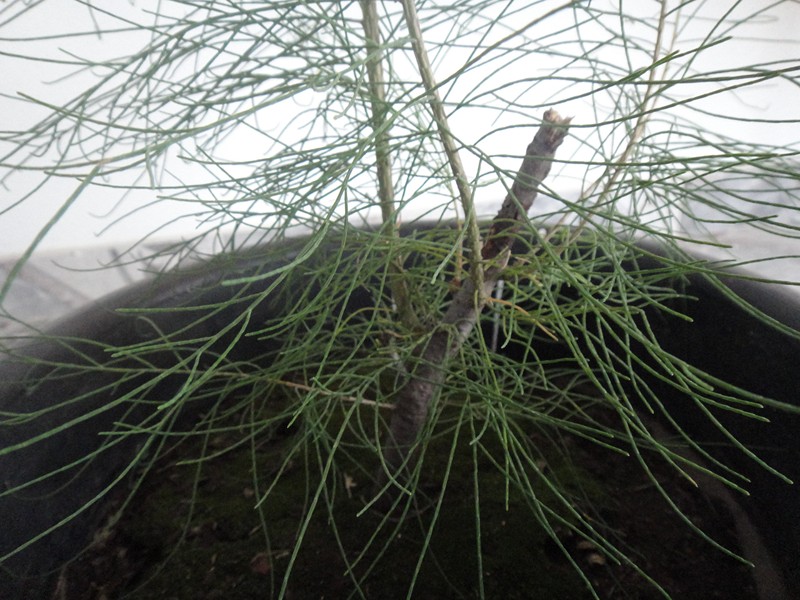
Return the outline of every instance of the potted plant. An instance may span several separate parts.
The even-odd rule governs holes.
[[[235,179],[244,194],[223,203],[190,186],[218,214],[232,215],[240,230],[262,219],[241,247],[117,293],[42,332],[6,343],[0,370],[0,469],[5,487],[0,502],[7,524],[0,547],[4,592],[29,597],[107,595],[260,597],[348,596],[615,597],[650,594],[682,597],[702,579],[757,598],[791,597],[799,584],[794,560],[800,504],[789,482],[797,477],[795,371],[798,343],[797,301],[753,275],[687,252],[669,206],[694,214],[690,198],[732,221],[791,236],[791,222],[753,216],[736,203],[720,204],[704,191],[714,170],[760,175],[781,168],[792,178],[787,155],[700,135],[693,149],[723,148],[699,161],[701,174],[685,167],[684,146],[651,141],[665,132],[652,115],[670,115],[663,102],[692,65],[666,45],[673,13],[633,20],[654,25],[647,69],[631,69],[604,89],[618,90],[617,146],[607,157],[603,141],[595,146],[583,193],[533,222],[528,213],[538,193],[558,187],[557,154],[573,124],[554,110],[545,111],[517,172],[492,169],[507,185],[506,198],[491,221],[481,224],[475,199],[484,178],[469,175],[422,34],[443,12],[404,0],[397,7],[368,2],[336,9],[335,19],[314,5],[292,6],[305,17],[297,22],[281,5],[184,15],[149,42],[148,51],[171,44],[175,55],[192,51],[190,31],[214,48],[205,31],[224,31],[229,19],[245,40],[251,26],[291,29],[297,66],[279,68],[282,53],[265,62],[257,54],[280,45],[258,43],[231,63],[211,59],[207,86],[201,72],[187,74],[178,95],[157,65],[165,95],[150,91],[144,103],[122,83],[123,102],[106,103],[119,69],[31,134],[46,136],[101,121],[110,132],[125,120],[116,109],[142,110],[158,99],[175,128],[153,127],[160,140],[151,144],[130,128],[133,151],[114,156],[109,137],[78,190],[188,137],[258,118],[273,99],[317,91],[324,102],[313,113],[322,123],[337,113],[353,127],[338,127],[335,145],[323,138],[278,139],[271,157],[248,175],[220,178],[227,165],[200,148],[221,189]],[[565,13],[532,6],[520,11],[529,24],[509,38],[500,36],[463,64],[461,75],[509,52],[508,39],[536,48],[536,26]],[[449,224],[399,217],[414,196],[427,197],[440,187],[452,191],[463,217]],[[678,568],[654,562],[677,524],[693,544]],[[233,107],[241,90],[269,100],[202,125],[211,105]],[[356,198],[380,211],[380,225],[354,226]],[[250,59],[267,73],[224,85]],[[409,84],[396,70],[402,57],[413,59],[419,83]],[[354,35],[352,16],[358,14],[359,54],[339,34]],[[312,229],[306,236],[287,233],[299,219]],[[374,176],[377,200],[358,196]],[[66,124],[68,114],[106,114]],[[3,285],[7,293],[28,252]],[[654,538],[657,546],[645,554],[638,545]],[[486,20],[486,36],[504,15]],[[66,156],[65,169],[85,164]],[[699,568],[679,578],[686,563]],[[614,40],[631,39],[624,26]]]

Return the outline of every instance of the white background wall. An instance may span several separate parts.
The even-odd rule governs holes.
[[[57,105],[92,80],[86,73],[57,82],[72,70],[69,66],[48,64],[35,58],[42,55],[67,60],[71,51],[87,56],[111,56],[133,51],[140,43],[141,35],[102,37],[86,35],[70,39],[48,40],[46,36],[67,31],[92,31],[94,19],[107,23],[102,14],[91,12],[86,5],[72,0],[46,0],[23,17],[0,29],[2,51],[25,56],[0,56],[2,68],[0,107],[0,131],[18,130],[34,122],[45,113],[30,103],[17,101],[12,97],[21,92]],[[118,191],[93,190],[77,202],[39,244],[39,250],[46,250],[130,243],[153,231],[155,225],[162,228],[155,238],[166,239],[188,233],[199,224],[191,219],[175,224],[169,223],[188,209],[185,205],[161,203],[150,209],[138,209],[153,201],[153,194],[146,191],[135,192],[121,198]],[[785,81],[775,81],[725,97],[715,96],[703,105],[710,113],[731,116],[738,120],[726,119],[712,126],[735,128],[737,136],[745,140],[797,144],[800,139],[800,126],[796,122],[779,126],[769,126],[757,121],[767,115],[772,119],[797,119],[800,94],[797,87]],[[18,255],[28,247],[41,229],[76,188],[79,182],[71,179],[51,180],[22,202],[18,201],[35,179],[25,172],[16,172],[5,178],[0,195],[0,256]],[[713,69],[739,63],[743,64],[800,57],[800,3],[782,5],[771,14],[737,33],[749,39],[737,43],[734,53],[728,45],[711,52],[705,68]],[[148,2],[119,2],[113,3],[117,14],[139,15],[150,7]],[[588,108],[577,104],[559,107],[562,112],[574,114],[578,122]],[[772,4],[765,0],[745,0],[744,5]],[[6,6],[0,14],[0,24],[9,16],[10,7]],[[138,210],[121,221],[115,221],[134,209]],[[498,152],[508,154],[508,149],[498,148]],[[634,7],[645,4],[626,3]],[[577,190],[580,182],[572,182]],[[35,37],[40,41],[25,41]]]

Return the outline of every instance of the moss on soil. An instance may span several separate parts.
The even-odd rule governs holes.
[[[229,599],[278,598],[283,589],[286,598],[403,598],[413,589],[413,598],[536,598],[581,599],[591,597],[585,582],[534,517],[530,506],[512,490],[507,500],[505,477],[485,454],[479,455],[480,547],[477,533],[472,448],[461,439],[428,550],[423,552],[452,438],[439,435],[427,455],[421,482],[423,510],[403,520],[388,520],[365,507],[371,484],[363,466],[377,464],[376,457],[342,439],[338,460],[311,516],[307,519],[320,479],[320,460],[313,445],[301,444],[302,432],[236,447],[200,464],[175,464],[178,459],[208,455],[233,445],[233,433],[184,443],[177,457],[149,476],[131,506],[103,544],[73,566],[72,580],[92,580],[91,589],[74,596],[82,598],[183,599]],[[575,462],[554,450],[541,457],[548,473],[586,509],[586,518],[638,554],[635,559],[678,598],[755,597],[747,568],[709,547],[670,514],[637,466],[606,453],[598,460],[598,449],[572,442]],[[599,549],[563,528],[555,532],[602,598],[652,598],[663,597],[629,565],[614,565]],[[722,543],[733,544],[728,517],[707,499],[678,485],[675,494],[684,511],[700,520]],[[533,493],[544,504],[552,505],[552,492],[538,483]],[[278,471],[281,479],[262,503],[258,502]],[[705,566],[690,572],[700,559]],[[295,557],[296,540],[303,539]]]

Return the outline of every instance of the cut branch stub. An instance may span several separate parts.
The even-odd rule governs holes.
[[[488,260],[496,257],[505,249],[510,247],[511,237],[523,222],[522,217],[530,208],[538,193],[538,187],[549,173],[556,150],[561,144],[567,133],[571,118],[562,118],[555,110],[551,109],[545,112],[542,125],[527,148],[526,155],[509,192],[506,197],[500,210],[494,218],[485,243],[482,249],[482,257]]]
[[[383,447],[384,466],[377,478],[378,490],[381,495],[376,504],[381,510],[389,510],[394,503],[397,489],[405,488],[415,462],[413,454],[416,443],[428,417],[430,406],[445,379],[450,358],[455,355],[474,327],[488,297],[499,279],[509,259],[512,236],[522,223],[523,216],[531,206],[538,192],[538,187],[550,171],[555,152],[567,134],[570,119],[561,117],[552,109],[545,113],[543,122],[530,145],[510,191],[497,215],[493,220],[489,235],[481,253],[487,263],[483,267],[482,289],[476,289],[473,279],[468,279],[455,295],[436,330],[414,352],[413,364],[406,365],[407,379],[397,392],[388,434]],[[392,479],[396,485],[386,485]]]

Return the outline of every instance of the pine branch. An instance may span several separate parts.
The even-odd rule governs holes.
[[[365,34],[368,55],[366,62],[370,91],[372,125],[375,137],[376,168],[378,185],[378,194],[384,228],[387,235],[393,238],[399,237],[399,228],[391,166],[389,126],[387,119],[386,93],[383,66],[383,52],[381,48],[380,27],[376,0],[361,0],[362,22]],[[414,310],[403,267],[403,257],[395,255],[389,258],[388,271],[388,280],[400,321],[411,330],[419,329],[419,322]]]
[[[513,233],[522,224],[524,215],[531,206],[537,195],[539,186],[549,172],[557,149],[567,134],[570,119],[561,117],[552,109],[545,113],[543,122],[530,145],[510,191],[492,224],[489,237],[481,251],[484,261],[481,280],[483,288],[478,291],[472,278],[466,281],[456,294],[435,331],[415,352],[412,366],[408,365],[409,379],[397,393],[388,435],[383,447],[384,469],[378,480],[380,487],[384,487],[389,477],[402,486],[406,477],[397,478],[399,474],[409,472],[414,461],[413,448],[426,422],[433,400],[444,381],[450,359],[456,354],[475,326],[487,298],[499,279],[509,259]],[[393,502],[394,492],[385,493],[378,501],[381,509],[387,510]]]
[[[482,288],[482,268],[479,260],[480,238],[479,228],[470,185],[459,156],[455,139],[450,130],[443,103],[439,94],[437,83],[426,51],[414,0],[402,0],[404,16],[413,44],[413,48],[419,71],[432,113],[438,129],[441,141],[457,187],[465,217],[467,234],[467,243],[471,259],[470,275],[477,288]]]

